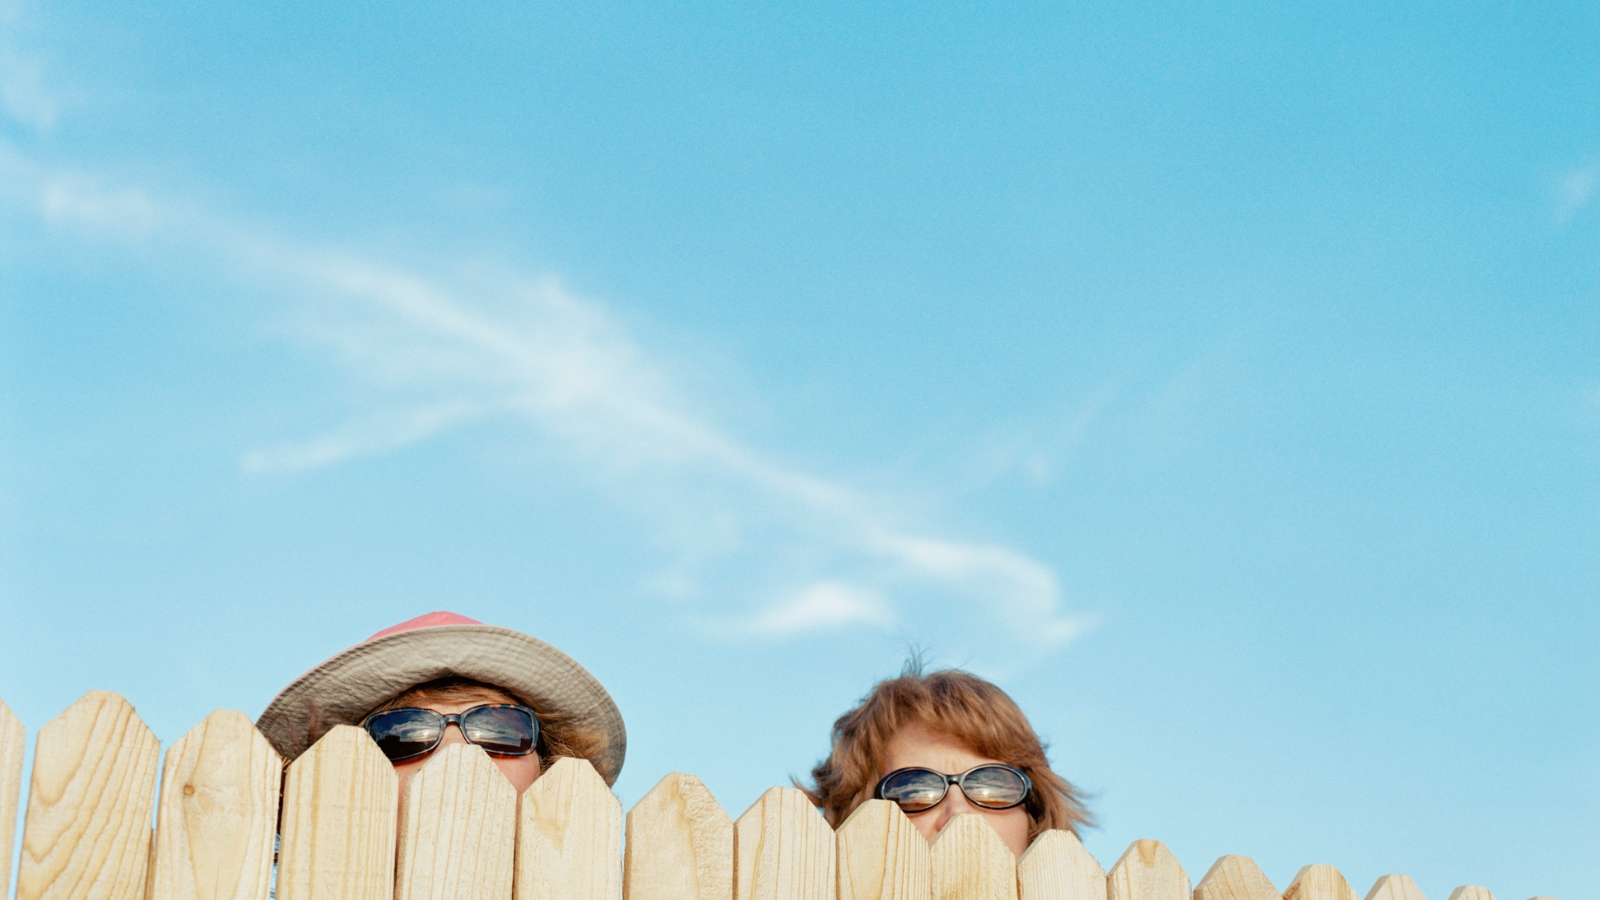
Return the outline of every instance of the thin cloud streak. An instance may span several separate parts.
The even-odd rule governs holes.
[[[735,635],[789,636],[852,626],[894,631],[907,603],[986,613],[974,619],[998,623],[994,645],[1046,653],[1084,633],[1088,620],[1062,615],[1060,582],[1048,565],[1012,548],[937,537],[905,525],[883,501],[779,462],[718,427],[673,385],[668,371],[602,305],[573,296],[554,282],[511,277],[431,279],[380,261],[274,241],[132,189],[108,189],[82,174],[48,171],[10,151],[0,155],[2,192],[58,227],[76,227],[130,241],[159,240],[209,252],[216,262],[297,294],[311,294],[300,336],[327,349],[375,397],[326,434],[243,453],[240,467],[255,476],[301,472],[395,451],[492,417],[520,421],[610,481],[633,479],[672,496],[648,512],[665,517],[665,534],[699,534],[684,519],[721,517],[729,522],[721,545],[687,548],[683,570],[669,577],[677,598],[718,598],[744,609],[709,630]],[[803,553],[785,554],[779,547],[803,546]]]

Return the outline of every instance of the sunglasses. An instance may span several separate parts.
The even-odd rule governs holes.
[[[453,723],[460,729],[466,741],[495,756],[524,756],[534,752],[539,734],[539,723],[533,711],[523,706],[510,704],[487,704],[472,707],[456,714],[444,714],[431,709],[404,707],[381,711],[367,716],[362,725],[390,761],[399,762],[428,754],[442,742],[447,727]]]
[[[984,764],[957,775],[947,775],[932,769],[916,767],[898,769],[885,776],[878,784],[876,797],[895,802],[905,813],[912,814],[930,810],[944,800],[950,785],[956,785],[973,805],[989,810],[1003,810],[1017,806],[1025,801],[1031,791],[1031,783],[1025,773],[1011,766],[1000,764]]]

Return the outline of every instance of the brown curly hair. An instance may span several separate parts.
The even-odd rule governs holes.
[[[830,754],[811,771],[815,786],[809,789],[795,782],[822,811],[830,826],[837,828],[859,805],[871,798],[882,775],[882,759],[891,740],[903,726],[915,724],[959,740],[980,755],[1005,762],[1025,772],[1034,787],[1024,805],[1030,817],[1029,841],[1050,828],[1078,832],[1080,826],[1093,825],[1079,790],[1050,768],[1043,744],[1016,703],[998,686],[964,671],[949,669],[924,674],[919,660],[909,660],[899,677],[878,682],[857,706],[833,723]]]

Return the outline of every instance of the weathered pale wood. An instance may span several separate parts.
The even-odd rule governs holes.
[[[1237,855],[1227,855],[1219,857],[1194,890],[1193,900],[1281,900],[1281,895],[1251,858]]]
[[[731,900],[733,893],[733,822],[697,777],[681,773],[668,774],[627,813],[626,838],[623,900]]]
[[[574,758],[558,759],[519,799],[514,900],[618,900],[622,890],[622,806],[588,760]]]
[[[767,790],[734,824],[734,900],[833,900],[836,889],[835,834],[803,792],[794,788],[774,787]]]
[[[1107,892],[1107,878],[1100,864],[1091,856],[1072,832],[1064,830],[1046,830],[1035,839],[1018,862],[1019,900],[1105,900]]]
[[[398,779],[391,764],[361,728],[337,725],[288,767],[284,791],[276,895],[279,900],[393,900],[398,808]]]
[[[955,816],[943,828],[930,846],[932,891],[935,900],[1018,900],[1018,891],[1015,856],[981,814],[968,813]]]
[[[1305,866],[1299,871],[1284,893],[1285,900],[1359,900],[1357,895],[1337,868],[1330,865],[1313,864]]]
[[[162,747],[124,698],[104,691],[90,691],[40,729],[34,750],[33,777],[28,786],[28,816],[22,832],[22,864],[17,874],[17,900],[139,900],[144,896],[145,874],[150,870],[150,807],[155,802],[156,769]]]
[[[1492,893],[1486,887],[1468,885],[1457,887],[1450,896],[1449,900],[1494,900]]]
[[[1148,839],[1133,842],[1108,873],[1108,900],[1191,900],[1190,882],[1185,871],[1162,842]]]
[[[25,730],[20,721],[4,702],[0,699],[0,898],[9,897],[11,870],[23,760],[25,749]]]
[[[517,791],[484,750],[468,743],[450,743],[439,747],[422,767],[409,777],[401,807],[396,880],[396,900],[511,900],[514,869]]]
[[[167,750],[157,811],[157,828],[150,896],[162,900],[265,900],[268,894],[282,770],[282,759],[244,713],[218,709]]]
[[[1409,876],[1398,874],[1389,874],[1379,878],[1364,900],[1426,900],[1425,896]]]
[[[931,864],[928,844],[907,816],[893,802],[875,799],[866,801],[854,811],[838,829],[836,837],[838,900],[931,900]],[[1093,900],[1104,900],[1103,893]]]

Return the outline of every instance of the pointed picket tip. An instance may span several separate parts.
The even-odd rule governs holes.
[[[158,825],[148,896],[170,900],[243,900],[268,896],[283,761],[246,714],[217,709],[170,747],[166,753],[157,812]]]
[[[1336,867],[1329,865],[1313,864],[1302,867],[1283,894],[1284,900],[1360,900],[1345,878]]]
[[[468,743],[450,743],[436,749],[426,763],[409,777],[401,804],[396,873],[396,900],[477,900],[481,898],[510,898],[513,884],[517,790],[483,749]]]
[[[1018,861],[1019,900],[1106,900],[1107,880],[1104,870],[1071,831],[1054,829],[1040,833]]]
[[[731,900],[733,893],[733,822],[703,783],[695,776],[683,773],[669,773],[641,798],[625,817],[623,900]]]
[[[68,885],[93,882],[98,897],[108,900],[139,900],[143,895],[149,869],[152,809],[160,743],[121,694],[91,690],[40,729],[37,737],[16,894],[17,900],[29,900],[66,895]]]
[[[338,897],[342,900],[394,900],[399,785],[393,766],[362,728],[338,724],[287,766],[283,795],[276,889],[276,900],[313,900],[324,897]]]
[[[1193,900],[1282,900],[1282,896],[1255,862],[1250,857],[1239,855],[1226,855],[1217,859],[1194,890]]]
[[[1485,887],[1469,885],[1457,887],[1451,894],[1448,900],[1494,900],[1492,893]]]
[[[20,721],[4,702],[0,699],[0,848],[4,848],[0,855],[0,898],[9,897],[11,869],[20,790],[26,733]]]
[[[1410,876],[1399,874],[1391,874],[1380,877],[1364,900],[1428,900]]]
[[[1167,847],[1159,840],[1143,839],[1132,843],[1108,873],[1108,900],[1191,900],[1191,888],[1187,874]]]
[[[834,833],[803,791],[790,787],[773,787],[764,792],[734,823],[734,895],[737,900],[832,900],[836,886]]]
[[[1017,900],[1016,858],[983,814],[967,813],[954,816],[938,834],[930,846],[933,897],[937,900]]]
[[[622,805],[587,759],[559,758],[518,799],[517,849],[514,900],[616,900],[622,893]]]
[[[893,802],[875,799],[866,801],[856,808],[836,832],[838,887],[838,900],[931,900],[930,854],[928,845],[909,818]]]

